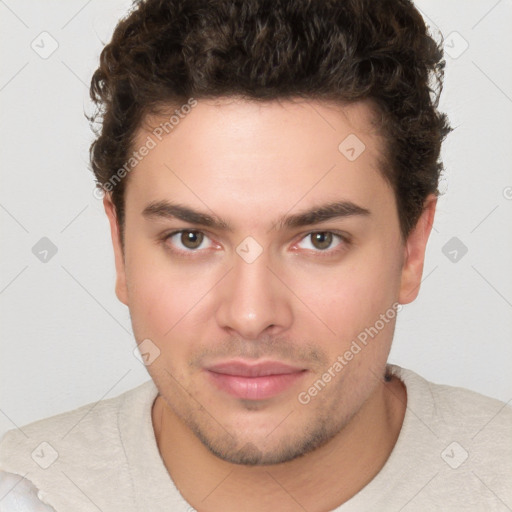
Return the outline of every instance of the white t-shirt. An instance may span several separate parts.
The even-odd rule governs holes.
[[[5,471],[0,478],[0,512],[51,512],[53,508],[57,512],[83,511],[122,512],[190,512],[194,510],[182,497],[168,474],[158,450],[151,419],[151,409],[158,392],[154,384],[150,381],[119,396],[33,423],[18,430],[9,431],[0,442],[0,470]],[[512,511],[512,408],[502,402],[465,389],[430,383],[415,373],[391,364],[390,371],[403,381],[407,390],[407,409],[397,442],[383,468],[373,480],[348,501],[336,508],[334,512],[463,511]]]

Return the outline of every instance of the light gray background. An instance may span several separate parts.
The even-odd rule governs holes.
[[[91,112],[87,89],[103,43],[107,42],[118,19],[129,9],[129,0],[0,1],[0,47],[1,157],[0,224],[1,228],[0,293],[1,320],[0,343],[0,435],[8,429],[88,403],[116,395],[148,379],[147,371],[131,352],[135,346],[127,308],[114,295],[114,266],[107,220],[100,201],[93,196],[93,177],[88,168],[88,148],[93,137],[83,111]],[[512,48],[512,0],[423,0],[417,3],[432,28],[443,32],[448,48],[445,93],[440,107],[449,114],[454,129],[443,149],[446,171],[434,227],[428,249],[420,297],[400,314],[390,361],[411,368],[432,381],[466,387],[506,401],[512,400],[512,266],[512,69],[509,62]],[[44,236],[54,243],[59,251],[45,263],[36,258],[31,249]],[[453,263],[443,252],[443,248],[454,236],[469,249]],[[48,58],[42,58],[30,45],[42,52],[51,49],[52,37],[59,46]]]

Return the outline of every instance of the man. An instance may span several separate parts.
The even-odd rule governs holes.
[[[442,54],[413,5],[406,0],[239,1],[141,1],[117,27],[91,82],[91,97],[97,103],[101,129],[91,149],[91,160],[110,224],[117,272],[116,295],[129,308],[134,333],[152,380],[116,398],[50,418],[8,433],[0,445],[0,468],[8,510],[23,510],[22,499],[37,503],[38,510],[217,511],[508,510],[512,505],[510,478],[512,471],[512,411],[505,404],[470,391],[431,383],[411,371],[387,363],[398,311],[418,295],[426,247],[436,208],[440,145],[450,129],[446,117],[437,111],[443,68]]]

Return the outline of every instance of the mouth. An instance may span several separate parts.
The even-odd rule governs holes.
[[[211,382],[219,389],[224,392],[241,399],[252,400],[262,400],[276,396],[290,388],[305,376],[308,370],[276,361],[267,361],[255,363],[250,363],[239,360],[233,360],[209,366],[206,370],[207,375]]]

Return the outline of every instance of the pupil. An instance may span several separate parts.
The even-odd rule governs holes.
[[[202,241],[202,234],[197,232],[188,231],[182,233],[181,240],[184,246],[192,249],[196,248],[200,246]]]
[[[329,247],[331,245],[332,241],[332,233],[324,232],[318,232],[313,235],[313,245],[318,248],[321,249],[325,249]]]

